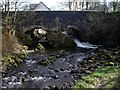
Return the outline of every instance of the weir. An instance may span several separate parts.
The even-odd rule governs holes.
[[[97,45],[93,45],[88,42],[81,42],[77,39],[74,39],[74,41],[77,45],[77,47],[86,48],[88,48],[95,49],[99,47]]]

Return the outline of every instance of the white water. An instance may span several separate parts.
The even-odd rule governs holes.
[[[65,31],[61,33],[63,33],[63,34],[67,35],[67,32]]]
[[[87,42],[81,42],[77,39],[74,39],[74,41],[77,45],[77,47],[86,48],[92,48],[93,49],[98,48],[97,45],[93,45]]]
[[[35,80],[38,81],[44,79],[44,77],[39,76],[37,77],[31,77],[31,80]]]

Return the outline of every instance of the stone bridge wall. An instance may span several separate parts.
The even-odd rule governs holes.
[[[88,17],[89,17],[91,13],[97,13],[94,11],[95,12],[87,11],[42,11],[38,12],[19,12],[18,15],[19,16],[17,26],[19,28],[25,28],[35,25],[41,26],[48,29],[53,29],[57,30],[60,29],[64,29],[69,25],[73,25],[79,28],[82,28],[80,27],[87,29],[85,30],[89,30],[90,29],[90,25],[88,21]]]

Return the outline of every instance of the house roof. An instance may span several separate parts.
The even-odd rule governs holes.
[[[34,9],[38,7],[36,6],[39,6],[41,4],[45,7],[50,11],[50,7],[49,9],[43,2],[38,3],[40,4],[30,4],[30,10],[34,10]]]

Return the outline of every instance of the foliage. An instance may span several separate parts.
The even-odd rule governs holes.
[[[11,67],[15,67],[25,59],[26,59],[27,55],[27,51],[25,50],[29,49],[25,46],[20,45],[18,42],[18,40],[16,36],[8,36],[10,35],[6,32],[5,31],[7,30],[6,27],[3,27],[2,38],[2,56],[3,54],[2,63],[3,71],[5,71],[9,68]]]
[[[89,31],[83,35],[82,34],[82,39],[96,44],[100,44],[108,46],[114,46],[112,45],[119,46],[120,44],[119,42],[120,38],[120,32],[119,28],[120,29],[119,25],[120,19],[120,13],[92,13],[89,17],[88,15],[89,20],[87,21],[90,23],[91,27],[91,31]]]
[[[20,45],[19,41],[18,43],[18,38],[16,36],[15,29],[16,31],[15,25],[16,27],[15,21],[16,23],[16,16],[12,15],[10,15],[9,10],[7,12],[3,12],[4,15],[3,18],[2,26],[3,24],[2,29],[2,56],[3,54],[2,63],[2,70],[5,71],[9,69],[11,67],[15,67],[20,63],[24,61],[22,60],[25,60],[27,56],[27,51],[25,50],[29,49],[25,46]]]
[[[30,35],[19,32],[15,33],[17,34],[18,40],[18,41],[24,45],[29,46],[27,47],[31,47],[33,43],[33,40]]]
[[[49,32],[47,37],[48,39],[48,43],[49,41],[50,45],[56,48],[59,47],[74,47],[75,45],[74,41],[62,33],[63,32],[58,31],[56,32]]]
[[[117,0],[116,1],[112,1],[108,3],[108,8],[111,9],[112,7],[112,12],[119,12],[120,8],[120,2]]]
[[[9,54],[5,55],[4,57],[3,55],[2,62],[2,71],[6,71],[8,69],[12,67],[16,67],[19,63],[23,62],[27,57],[28,53],[27,51],[28,47],[26,46],[22,46],[22,48],[21,48],[19,53],[13,55]]]

